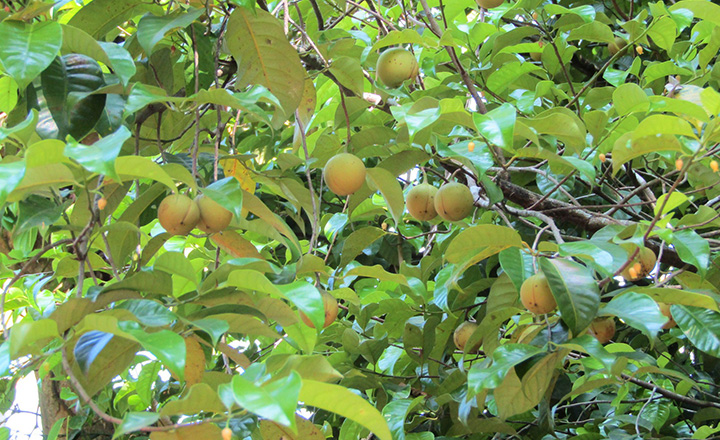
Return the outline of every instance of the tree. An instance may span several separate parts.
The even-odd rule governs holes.
[[[0,373],[2,411],[9,410],[17,379],[35,370],[42,393],[43,431],[49,438],[282,439],[709,438],[719,430],[720,288],[718,150],[720,6],[701,0],[675,2],[534,0],[501,3],[448,1],[305,0],[296,2],[95,0],[86,3],[6,1],[0,16],[0,202],[3,208]],[[335,166],[331,184],[322,178],[324,166],[341,152],[355,156]],[[424,182],[412,195],[411,216],[404,208],[409,191]]]

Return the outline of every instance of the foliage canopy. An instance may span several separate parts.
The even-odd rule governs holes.
[[[34,371],[39,379],[44,434],[50,438],[220,439],[224,427],[237,439],[360,439],[403,440],[521,438],[709,438],[719,431],[720,283],[720,178],[716,158],[720,149],[720,6],[709,1],[517,0],[486,10],[469,0],[150,1],[146,0],[6,1],[0,16],[0,203],[3,210],[0,250],[2,341],[0,345],[0,410],[10,410],[17,379]],[[423,182],[438,187],[453,183],[472,195],[473,212],[450,221],[432,215],[433,204],[422,198],[417,221],[405,210],[406,193]],[[181,224],[164,229],[157,220],[160,203],[170,194],[199,195],[232,213],[230,226],[215,234],[182,230],[202,214],[187,198],[171,210]],[[342,152],[361,158],[366,170],[335,168],[333,179],[360,175],[360,187],[346,197],[329,192],[322,175],[326,162]],[[521,286],[540,270],[558,307],[546,315],[532,315],[520,302]],[[393,47],[412,72],[398,88],[377,81],[378,57]],[[407,74],[389,69],[387,84],[398,84]],[[462,350],[455,349],[454,330],[462,326]]]

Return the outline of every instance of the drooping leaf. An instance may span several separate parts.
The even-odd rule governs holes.
[[[238,64],[237,87],[258,84],[264,86],[277,97],[282,106],[282,112],[277,112],[272,123],[277,126],[285,121],[299,106],[304,87],[305,73],[296,51],[286,39],[281,22],[270,14],[262,10],[257,10],[253,13],[244,8],[236,8],[230,16],[225,36],[229,50]]]
[[[539,265],[548,280],[552,293],[556,300],[562,319],[574,335],[578,335],[589,325],[596,315],[600,301],[600,294],[597,283],[592,272],[588,268],[573,261],[564,259],[550,259],[542,258]]]
[[[381,413],[363,398],[344,387],[310,380],[304,380],[299,399],[309,406],[314,407],[338,414],[348,419],[352,420],[368,429],[381,440],[392,440],[392,435]]]

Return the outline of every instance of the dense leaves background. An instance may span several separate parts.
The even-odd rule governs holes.
[[[51,438],[221,439],[221,428],[231,428],[234,438],[430,440],[448,438],[711,438],[717,433],[720,407],[716,384],[720,366],[720,270],[718,156],[720,100],[720,6],[705,0],[682,0],[674,3],[616,0],[610,2],[519,0],[486,11],[471,1],[340,0],[151,2],[136,0],[95,0],[89,2],[5,1],[0,16],[0,199],[4,211],[0,244],[2,343],[0,347],[0,410],[11,410],[16,380],[33,371],[38,374],[44,434]],[[158,203],[171,192],[205,195],[236,214],[229,229],[214,235],[170,236],[156,221]],[[404,209],[404,195],[423,180],[436,186],[455,181],[470,187],[476,209],[465,220],[417,222]],[[366,183],[350,197],[337,197],[323,184],[322,169],[331,156],[346,151],[361,157],[368,169]],[[398,46],[411,50],[420,64],[420,75],[391,90],[375,79],[378,54]],[[521,284],[540,268],[546,275],[559,310],[546,316],[532,316],[519,302]],[[632,265],[640,245],[652,249],[659,261],[647,276],[629,283],[617,275]],[[613,317],[618,331],[604,347],[586,331],[596,317]],[[453,345],[453,330],[467,319],[478,324],[464,352]],[[322,292],[328,292],[340,302],[340,317],[324,330]],[[670,327],[657,303],[669,304],[676,327]],[[316,325],[314,329],[300,321],[301,311]],[[611,55],[608,44],[625,47]]]

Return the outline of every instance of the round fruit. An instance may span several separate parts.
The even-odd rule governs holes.
[[[651,272],[655,265],[657,260],[655,253],[650,249],[646,247],[642,247],[639,253],[633,261],[621,272],[621,276],[627,281],[636,281],[645,277]]]
[[[476,329],[477,329],[478,325],[473,322],[467,321],[460,324],[455,330],[453,336],[453,340],[457,348],[464,351],[466,345],[469,339]],[[481,341],[477,341],[467,352],[474,352],[478,351],[481,345]]]
[[[103,198],[98,199],[97,206],[99,210],[104,210],[107,205],[107,200],[105,197],[101,197]]]
[[[365,183],[366,169],[362,161],[357,157],[349,153],[340,153],[331,158],[324,167],[324,180],[329,189],[335,194],[339,196],[344,196],[349,195],[357,191]]]
[[[444,185],[439,189],[435,195],[434,203],[435,209],[442,218],[448,221],[458,221],[463,219],[472,213],[474,206],[474,202],[472,194],[467,186],[461,184],[456,182],[452,182]]]
[[[376,67],[377,76],[383,84],[391,88],[397,88],[405,81],[418,75],[419,71],[419,65],[413,54],[407,50],[402,48],[393,48],[385,51],[379,56]]]
[[[672,316],[669,304],[661,302],[657,302],[658,305],[662,314],[670,320],[661,327],[664,329],[674,328],[677,324]]]
[[[226,427],[221,431],[221,435],[223,440],[231,440],[232,438],[232,431],[230,428]]]
[[[495,8],[499,6],[504,3],[504,0],[476,0],[477,4],[481,7],[485,9],[490,9]]]
[[[324,329],[334,322],[338,314],[339,309],[337,301],[334,296],[326,292],[322,292],[325,316],[325,320],[323,326]],[[307,325],[315,329],[315,326],[309,318],[302,312],[300,312],[301,320]]]
[[[614,42],[609,43],[608,45],[608,49],[611,55],[614,55],[622,50],[627,46],[627,42],[623,39],[620,37],[615,37]]]
[[[610,341],[615,334],[616,329],[615,320],[611,317],[606,318],[598,318],[593,321],[588,329],[588,333],[595,337],[601,344],[605,344]]]
[[[433,219],[438,215],[434,205],[434,199],[438,189],[430,184],[424,183],[412,188],[408,193],[406,199],[407,211],[416,219],[422,221],[428,221]]]
[[[233,217],[232,213],[210,198],[200,195],[195,200],[198,206],[200,213],[200,219],[197,225],[198,228],[207,233],[210,234],[219,232],[225,229],[230,223]]]
[[[521,287],[520,295],[523,306],[529,311],[535,314],[546,314],[554,310],[557,304],[555,299],[552,293],[548,282],[543,272],[539,272],[525,280]]]
[[[187,235],[197,224],[200,219],[200,211],[197,204],[193,200],[186,196],[181,194],[173,194],[163,199],[158,208],[158,219],[160,223],[166,231],[174,235]]]

